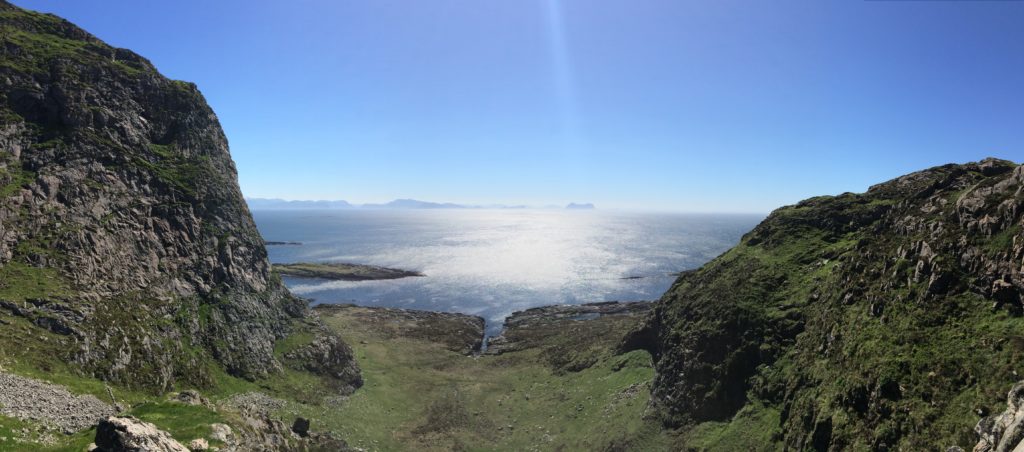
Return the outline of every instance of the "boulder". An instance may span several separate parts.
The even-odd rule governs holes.
[[[211,425],[212,435],[211,434],[212,439],[219,441],[226,444],[230,444],[234,443],[234,433],[230,426],[225,424],[221,424],[217,423]]]
[[[97,426],[95,439],[96,451],[101,452],[189,452],[189,450],[165,432],[160,430],[152,424],[145,422],[133,417],[117,417],[111,416],[101,421]]]
[[[177,393],[172,399],[172,400],[189,405],[196,405],[207,406],[209,405],[209,401],[199,393],[193,390],[188,390]]]
[[[305,437],[309,435],[310,424],[310,420],[300,417],[295,419],[292,427],[292,431],[300,436]]]
[[[189,443],[189,449],[194,452],[199,451],[205,451],[210,449],[209,443],[204,438],[200,438],[194,440]]]

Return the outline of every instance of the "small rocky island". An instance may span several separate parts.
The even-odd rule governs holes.
[[[273,264],[273,270],[282,275],[309,278],[348,281],[364,281],[397,279],[409,277],[421,277],[426,275],[419,272],[369,265],[342,263],[295,263],[291,264]]]

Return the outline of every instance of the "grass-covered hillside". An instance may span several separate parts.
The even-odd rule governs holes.
[[[750,438],[767,438],[771,441],[739,441],[744,450],[941,450],[954,444],[969,448],[978,440],[972,429],[982,416],[1003,410],[1008,389],[1024,375],[1024,323],[1021,313],[1024,195],[1024,166],[992,159],[977,163],[936,167],[875,186],[865,193],[813,198],[775,211],[734,248],[698,270],[684,274],[663,298],[646,325],[629,335],[625,349],[649,349],[657,362],[652,404],[668,427],[680,427],[694,447]]]

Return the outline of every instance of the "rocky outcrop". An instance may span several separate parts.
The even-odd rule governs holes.
[[[381,334],[387,337],[405,337],[426,340],[442,344],[451,351],[466,354],[470,354],[480,350],[485,328],[485,320],[480,317],[457,313],[437,312],[394,308],[366,307],[344,304],[320,304],[313,309],[325,318],[338,314],[351,317],[366,325],[371,325]]]
[[[0,228],[0,295],[0,305],[74,343],[64,357],[91,374],[116,383],[165,390],[181,379],[200,386],[210,382],[205,361],[212,357],[234,375],[255,379],[282,368],[273,355],[274,342],[289,334],[291,320],[307,315],[306,302],[291,296],[271,271],[263,243],[240,192],[227,141],[215,115],[194,84],[163,78],[149,61],[127,50],[111,47],[67,21],[54,16],[26,11],[0,0]]]
[[[273,417],[271,412],[280,408],[274,401],[259,393],[250,393],[231,403],[238,409],[242,421],[237,431],[224,424],[211,425],[212,439],[221,443],[220,450],[227,452],[263,451],[270,452],[316,451],[331,452],[343,452],[351,450],[345,441],[331,434],[311,431],[311,421],[301,417],[294,420],[290,427],[284,422]]]
[[[340,382],[343,386],[338,388],[342,394],[349,394],[363,384],[358,368],[355,364],[351,348],[337,337],[322,329],[311,343],[289,352],[285,356],[285,360],[295,367],[301,368],[318,375],[329,377],[329,381]]]
[[[538,359],[557,374],[582,371],[595,365],[608,350],[616,348],[617,340],[644,320],[653,305],[648,302],[617,302],[613,301],[578,305],[558,305],[533,308],[514,313],[506,319],[501,335],[489,339],[485,354],[496,355],[534,350],[539,350]]]
[[[137,419],[133,417],[109,417],[98,424],[95,438],[96,452],[190,452],[187,448],[174,439],[167,433],[159,429],[154,425]]]
[[[707,421],[729,422],[741,408],[770,413],[778,422],[762,428],[774,430],[780,446],[795,450],[837,450],[841,449],[906,450],[942,449],[951,444],[966,446],[973,434],[961,414],[976,408],[983,412],[996,403],[1008,382],[1017,381],[1024,345],[1021,294],[1024,289],[1024,166],[990,158],[981,162],[932,168],[871,187],[866,193],[819,197],[776,210],[731,250],[699,269],[682,275],[656,306],[648,320],[625,339],[623,349],[649,349],[656,362],[657,374],[652,386],[652,404],[667,425],[684,428]]]
[[[550,337],[564,334],[564,329],[571,329],[580,322],[599,319],[610,316],[640,316],[648,313],[652,307],[651,302],[619,302],[613,301],[574,305],[558,305],[537,307],[515,312],[505,319],[503,331],[499,336],[488,338],[486,353],[494,355],[542,346],[549,342]]]
[[[1019,452],[1024,450],[1024,382],[1018,382],[1010,391],[1007,397],[1007,407],[1005,411],[998,415],[982,419],[974,429],[980,438],[979,442],[974,446],[974,452]]]

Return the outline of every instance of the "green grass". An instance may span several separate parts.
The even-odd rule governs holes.
[[[206,156],[200,156],[193,159],[185,159],[177,156],[161,158],[154,162],[140,156],[132,156],[132,163],[152,173],[160,180],[183,194],[194,198],[197,194],[196,187],[211,184],[209,178],[218,179],[219,175],[214,172],[211,166],[211,160]]]
[[[113,49],[101,43],[66,38],[62,30],[66,27],[61,18],[26,10],[0,11],[0,39],[5,45],[11,44],[22,50],[20,56],[0,59],[0,66],[28,73],[46,74],[50,63],[57,58],[62,58],[76,63],[95,64],[116,68],[117,72],[127,75],[136,75],[146,68],[137,62],[129,63],[110,58]]]
[[[0,199],[9,197],[17,192],[27,185],[31,183],[35,180],[36,174],[30,171],[21,169],[13,169],[9,168],[0,173],[0,181],[6,181],[0,187]]]
[[[341,313],[327,318],[327,323],[353,345],[366,385],[342,403],[324,405],[291,403],[281,412],[286,417],[300,415],[310,418],[315,426],[336,432],[354,446],[380,450],[541,450],[599,450],[606,447],[623,447],[639,450],[666,450],[670,441],[655,422],[643,419],[649,396],[647,385],[653,375],[648,353],[639,351],[616,357],[606,350],[593,366],[578,372],[556,374],[543,357],[541,348],[492,356],[470,357],[450,351],[438,342],[400,337],[381,337],[378,332]]]
[[[58,432],[48,431],[42,431],[36,423],[21,420],[0,415],[0,450],[12,452],[84,452],[89,444],[93,442],[95,432],[91,429],[68,436]],[[23,433],[23,429],[29,429],[28,435]],[[44,441],[43,445],[39,441]]]
[[[141,404],[132,408],[130,414],[144,421],[153,423],[169,433],[176,439],[187,445],[191,440],[202,438],[209,439],[212,432],[210,425],[216,423],[227,423],[226,419],[216,412],[208,408],[201,406],[186,405],[174,402],[151,402]]]
[[[994,256],[1002,253],[1009,252],[1012,248],[1014,237],[1020,234],[1022,227],[1018,224],[997,233],[983,242],[981,246],[984,251],[989,255]]]
[[[296,331],[287,337],[276,342],[274,352],[275,356],[281,359],[286,354],[312,342],[315,338],[315,334],[307,330],[301,328],[300,322],[293,322],[293,327]]]
[[[741,410],[728,422],[706,422],[698,425],[685,433],[685,439],[688,447],[703,451],[781,451],[782,447],[778,442],[780,434],[780,414],[777,409],[760,405],[751,405]]]
[[[21,301],[30,298],[47,298],[69,294],[68,282],[55,269],[35,267],[16,261],[12,261],[0,266],[0,300]]]

